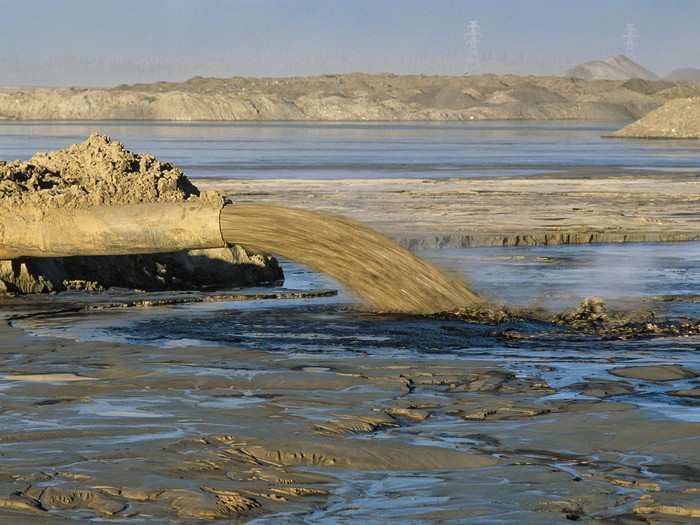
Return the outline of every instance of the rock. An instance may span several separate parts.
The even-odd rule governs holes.
[[[610,373],[616,376],[657,382],[672,381],[677,380],[690,379],[699,376],[696,372],[680,365],[653,365],[647,366],[624,367],[612,369]]]
[[[630,394],[634,392],[634,387],[628,383],[620,381],[604,381],[589,381],[570,385],[569,388],[588,396],[604,398],[612,396]]]
[[[131,153],[121,144],[101,135],[93,134],[84,142],[53,153],[39,153],[26,162],[0,163],[0,206],[12,210],[27,207],[38,209],[87,207],[99,205],[116,205],[148,202],[199,201],[205,206],[219,207],[223,202],[223,197],[216,193],[201,193],[179,168],[150,156]],[[250,252],[239,246],[229,248],[148,255],[55,258],[0,261],[0,293],[43,293],[73,289],[96,291],[109,287],[122,287],[149,290],[167,290],[209,287],[234,287],[264,284],[284,280],[282,271],[275,258]]]

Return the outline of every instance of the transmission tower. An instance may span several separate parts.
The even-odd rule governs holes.
[[[638,37],[638,33],[635,24],[631,23],[627,23],[625,27],[625,31],[623,35],[625,48],[625,52],[626,56],[632,59],[635,58],[636,52],[636,42]]]
[[[467,74],[478,74],[481,70],[481,65],[479,48],[481,40],[481,30],[478,20],[472,20],[468,22],[466,29],[467,57]]]

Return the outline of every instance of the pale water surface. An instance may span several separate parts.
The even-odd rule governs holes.
[[[36,151],[55,150],[83,140],[92,132],[104,133],[122,142],[133,151],[151,153],[161,160],[175,162],[191,177],[280,178],[460,177],[530,174],[575,167],[603,168],[607,167],[697,170],[700,166],[700,141],[647,141],[602,139],[603,135],[618,129],[624,123],[506,121],[502,122],[436,123],[419,122],[413,123],[221,123],[125,122],[0,122],[0,160],[27,159]]]

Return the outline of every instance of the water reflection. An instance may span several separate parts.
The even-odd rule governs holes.
[[[150,153],[162,160],[177,163],[192,177],[295,178],[454,177],[522,175],[577,167],[608,168],[679,168],[697,170],[700,145],[689,141],[627,141],[604,139],[600,137],[618,128],[621,123],[565,122],[304,123],[195,123],[107,122],[0,122],[0,161],[31,157],[34,152],[58,149],[83,140],[92,132],[99,131],[125,143],[130,150]]]

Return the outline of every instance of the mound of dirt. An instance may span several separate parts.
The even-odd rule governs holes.
[[[670,100],[661,107],[653,111],[635,122],[612,134],[613,137],[630,138],[658,138],[681,139],[700,139],[700,97],[691,98]]]
[[[221,206],[223,197],[216,193],[201,193],[180,169],[169,163],[160,162],[152,156],[131,153],[121,144],[95,133],[84,142],[56,152],[37,154],[28,161],[0,162],[0,207],[11,210],[26,208],[41,209],[58,208],[67,209],[95,206],[196,200],[204,206]],[[0,261],[0,291],[16,293],[38,293],[80,288],[92,290],[115,286],[153,290],[184,289],[215,286],[220,287],[247,286],[283,280],[282,272],[275,258],[248,252],[240,246],[230,248],[150,255],[32,259]]]
[[[168,163],[161,163],[152,156],[130,153],[121,143],[112,141],[106,136],[93,134],[86,141],[56,152],[35,154],[29,161],[0,162],[0,206],[6,207],[27,206],[38,206],[56,208],[72,208],[92,206],[177,201],[186,200],[200,195],[199,191],[183,173],[180,169]]]

